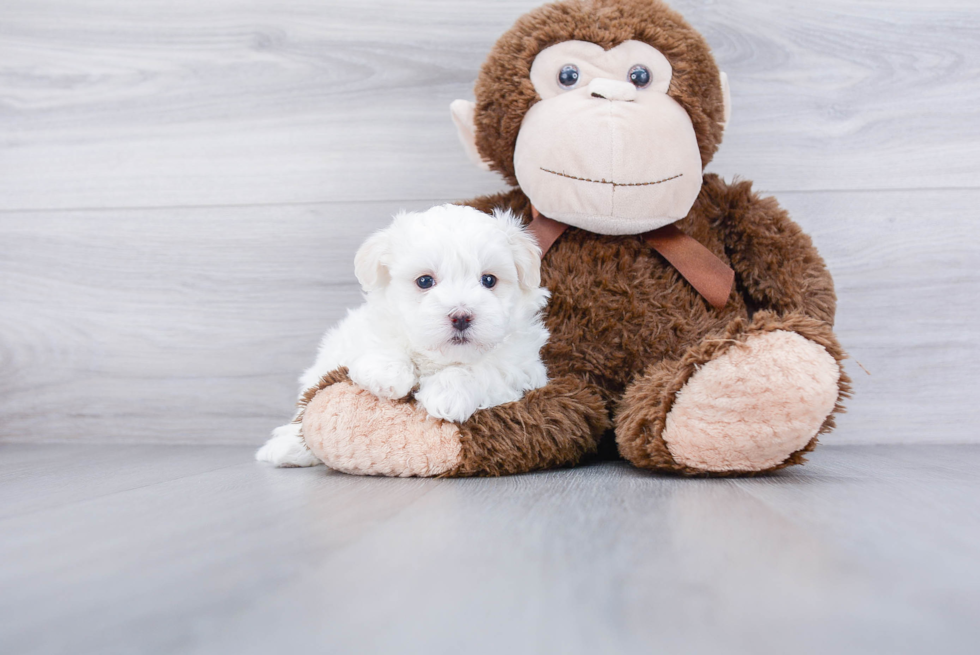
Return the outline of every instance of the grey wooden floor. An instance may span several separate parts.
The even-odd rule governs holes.
[[[2,445],[0,457],[0,651],[6,654],[37,653],[527,653],[977,653],[980,625],[980,446],[832,446],[817,451],[808,466],[757,480],[687,480],[660,477],[614,463],[500,479],[435,480],[358,478],[316,469],[277,470],[254,464],[246,447]]]

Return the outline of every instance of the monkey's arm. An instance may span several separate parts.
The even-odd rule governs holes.
[[[582,380],[572,377],[552,379],[545,387],[530,391],[518,401],[479,411],[459,426],[461,446],[460,463],[446,476],[500,476],[575,464],[584,456],[595,451],[604,431],[611,427],[603,400],[597,391],[589,389]]]
[[[598,393],[575,377],[558,377],[544,387],[528,392],[521,400],[478,411],[462,424],[427,419],[425,409],[413,402],[401,402],[378,398],[353,384],[343,368],[325,376],[304,394],[295,423],[301,423],[306,446],[330,468],[350,473],[407,477],[505,475],[575,464],[584,456],[595,451],[600,438],[610,425],[604,402]]]
[[[720,209],[714,221],[716,228],[722,232],[726,249],[742,289],[759,309],[767,309],[782,315],[793,313],[803,314],[833,325],[836,306],[836,297],[832,278],[811,240],[778,204],[774,198],[763,198],[751,190],[751,182],[740,182],[730,185],[715,176],[705,176],[705,185]]]

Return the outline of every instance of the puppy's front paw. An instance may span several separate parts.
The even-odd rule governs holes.
[[[415,395],[416,400],[425,408],[429,415],[435,418],[461,423],[467,420],[478,408],[479,404],[471,390],[464,375],[458,374],[451,370],[446,370],[438,374],[422,380],[419,391]]]
[[[322,463],[308,448],[300,433],[300,426],[296,424],[288,424],[275,429],[271,438],[255,454],[256,460],[268,462],[278,467],[308,467],[318,465]]]
[[[403,398],[409,394],[417,382],[414,367],[409,363],[380,358],[363,358],[349,368],[349,377],[354,383],[381,398],[394,399]]]

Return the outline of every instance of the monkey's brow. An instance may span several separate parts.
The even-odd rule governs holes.
[[[563,177],[580,181],[584,181],[592,183],[604,184],[608,184],[614,187],[630,187],[656,185],[682,177],[683,173],[678,174],[670,177],[655,181],[638,183],[618,183],[614,181],[608,181],[604,179],[599,180],[595,180],[587,178],[578,177],[540,167],[539,168],[543,171]]]

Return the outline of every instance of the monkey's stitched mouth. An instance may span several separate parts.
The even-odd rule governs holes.
[[[620,183],[613,181],[608,181],[604,179],[597,180],[586,178],[578,177],[555,171],[539,167],[542,171],[570,179],[599,184],[606,184],[614,187],[630,187],[649,186],[661,184],[682,177],[683,173],[678,174],[670,177],[655,181],[636,183]]]

